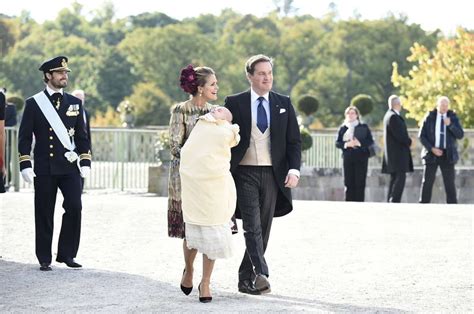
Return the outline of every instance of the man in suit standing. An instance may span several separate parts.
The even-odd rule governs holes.
[[[6,177],[8,178],[8,182],[6,179],[5,183],[7,190],[10,185],[10,180],[12,179],[11,158],[11,146],[13,134],[12,132],[8,132],[6,139],[5,152],[5,161]],[[12,127],[16,126],[17,122],[17,112],[15,104],[7,100],[5,108],[5,127]]]
[[[63,88],[67,87],[69,70],[67,57],[59,56],[46,61],[38,69],[43,72],[43,79],[47,87],[35,95],[27,99],[19,131],[19,158],[21,174],[24,180],[29,183],[34,183],[35,195],[35,229],[36,255],[40,264],[40,270],[45,271],[51,270],[54,211],[58,187],[61,191],[64,199],[63,203],[64,213],[59,237],[56,261],[73,268],[83,267],[74,260],[79,247],[81,226],[81,177],[87,177],[90,172],[91,159],[90,148],[84,125],[82,104],[78,98],[64,92]],[[33,171],[30,153],[32,145],[33,133],[35,137],[34,156],[34,169]]]
[[[413,172],[413,163],[410,148],[412,141],[408,134],[405,122],[400,113],[402,106],[400,98],[395,95],[391,95],[388,100],[389,109],[386,113],[383,120],[384,128],[384,153],[382,167],[382,173],[386,173],[390,174],[390,180],[387,198],[388,202],[400,203],[406,180],[406,172]]]
[[[5,108],[6,104],[5,89],[1,87],[0,92],[0,193],[4,193],[5,191],[4,182],[4,178],[6,174],[5,167]]]
[[[456,204],[457,200],[455,184],[455,164],[459,158],[457,147],[457,140],[463,138],[464,132],[457,116],[449,107],[450,102],[448,97],[442,96],[437,99],[437,108],[427,113],[419,132],[419,137],[423,147],[421,155],[424,168],[421,189],[420,203],[431,203],[432,189],[435,179],[438,166],[440,167],[444,183],[446,193],[447,203]]]
[[[285,215],[292,211],[292,198],[290,189],[296,187],[299,181],[301,156],[301,138],[294,108],[289,97],[271,91],[273,82],[273,60],[265,55],[254,55],[246,62],[245,69],[247,78],[250,84],[250,90],[234,95],[228,96],[225,100],[225,105],[231,112],[233,116],[233,122],[240,126],[241,142],[232,149],[231,164],[231,171],[234,177],[237,193],[236,217],[242,219],[246,248],[239,270],[238,290],[243,293],[254,294],[267,293],[271,291],[268,279],[269,271],[264,255],[269,238],[273,218]]]

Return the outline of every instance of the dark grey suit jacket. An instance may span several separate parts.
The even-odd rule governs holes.
[[[283,216],[292,211],[292,201],[291,190],[284,186],[284,181],[289,169],[300,169],[301,159],[301,138],[294,108],[289,97],[271,91],[269,95],[270,111],[271,151],[272,167],[279,189],[275,211],[275,217]],[[251,114],[251,94],[249,89],[248,91],[234,95],[228,96],[225,100],[225,105],[231,112],[233,116],[233,123],[239,124],[241,140],[239,144],[232,149],[231,166],[231,172],[235,172],[238,165],[244,156],[248,148],[250,143],[252,119]],[[237,207],[236,216],[240,217],[239,209]]]

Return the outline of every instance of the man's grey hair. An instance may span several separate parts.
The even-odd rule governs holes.
[[[446,96],[440,96],[439,98],[438,96],[437,102],[438,106],[441,102],[446,101],[449,105],[450,103],[450,101],[448,97]]]
[[[393,109],[394,105],[398,104],[402,103],[401,102],[400,98],[396,95],[391,95],[388,99],[388,107],[391,109]]]
[[[73,96],[80,95],[84,96],[85,94],[85,92],[84,91],[80,89],[77,89],[75,90],[71,93]]]

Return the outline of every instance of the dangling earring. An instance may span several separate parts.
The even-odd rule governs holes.
[[[199,92],[199,97],[202,97],[202,91]]]

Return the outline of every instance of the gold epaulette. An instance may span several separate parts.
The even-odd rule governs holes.
[[[19,155],[19,161],[20,163],[26,161],[31,161],[31,156],[29,155]]]
[[[90,151],[87,153],[80,154],[80,157],[79,155],[80,160],[91,160],[91,151]]]

